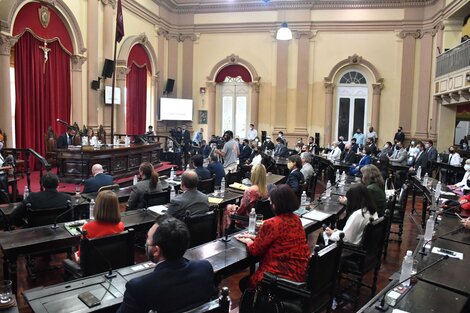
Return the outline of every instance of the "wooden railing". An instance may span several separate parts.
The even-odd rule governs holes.
[[[446,74],[460,70],[470,66],[470,40],[468,40],[451,49],[445,52],[437,57],[436,70],[436,78],[442,76]]]

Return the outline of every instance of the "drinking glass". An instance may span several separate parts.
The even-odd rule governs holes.
[[[220,196],[221,192],[220,193],[221,187],[219,186],[215,186],[214,191],[214,195],[217,196],[215,197]]]
[[[257,232],[262,225],[263,223],[263,214],[256,214],[256,230]]]
[[[4,304],[10,302],[12,299],[12,281],[10,280],[4,280],[0,281],[0,304]]]

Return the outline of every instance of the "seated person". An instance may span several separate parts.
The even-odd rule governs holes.
[[[165,215],[158,218],[147,234],[146,253],[150,261],[156,263],[155,269],[149,274],[135,278],[127,282],[123,300],[117,313],[146,313],[151,310],[160,313],[182,312],[200,305],[211,300],[215,293],[214,275],[212,265],[206,260],[186,260],[183,256],[189,245],[189,231],[184,223],[172,217]]]
[[[363,166],[367,165],[372,163],[371,150],[367,145],[363,150],[364,155],[360,160],[358,164],[355,164],[353,163],[350,168],[350,175],[356,176],[354,175],[360,174],[360,171]]]
[[[212,176],[209,170],[203,166],[204,160],[202,155],[198,154],[192,157],[192,162],[194,166],[194,170],[198,176],[199,180],[206,180],[212,178]]]
[[[392,143],[388,141],[388,142],[385,143],[382,149],[377,155],[377,156],[379,159],[383,157],[387,157],[391,155],[393,151],[392,150]]]
[[[207,158],[209,157],[212,150],[211,146],[209,145],[207,145],[206,140],[203,140],[201,141],[200,152],[203,156],[203,158]]]
[[[239,156],[239,164],[242,164],[246,162],[249,158],[252,152],[252,150],[250,147],[250,145],[248,139],[244,139],[242,145]]]
[[[267,136],[265,141],[263,142],[261,146],[261,150],[262,152],[266,152],[267,150],[271,151],[275,149],[275,145],[274,144],[271,140],[271,137],[269,136]]]
[[[285,146],[284,141],[281,137],[278,137],[276,140],[277,143],[274,150],[274,156],[287,158],[289,155],[289,151],[287,147]]]
[[[401,142],[397,142],[395,146],[396,148],[392,155],[389,158],[391,166],[392,165],[397,165],[406,166],[407,162],[407,153],[405,149],[404,150],[403,145]]]
[[[252,141],[251,144],[251,153],[249,157],[245,162],[245,164],[247,164],[254,165],[252,164],[253,160],[260,154],[259,148],[258,150],[258,145],[256,141]],[[259,159],[259,164],[261,161],[261,159]]]
[[[208,212],[210,208],[209,207],[208,196],[197,190],[198,181],[198,177],[195,171],[191,170],[187,170],[182,174],[181,181],[181,189],[183,193],[170,200],[169,208],[168,209],[167,214],[175,217],[181,220],[186,216],[186,211],[189,211],[191,216]]]
[[[242,291],[248,287],[255,288],[262,278],[265,272],[269,272],[281,277],[289,279],[298,282],[304,281],[310,252],[306,237],[305,232],[299,217],[291,212],[299,209],[299,200],[290,187],[286,185],[282,185],[271,188],[270,197],[272,204],[272,209],[275,215],[274,218],[266,219],[256,235],[246,233],[237,235],[236,238],[247,245],[247,249],[250,254],[256,257],[260,258],[259,267],[253,275],[241,279],[239,284]]]
[[[127,210],[133,210],[141,208],[145,208],[146,204],[144,200],[144,194],[151,192],[159,192],[163,191],[162,185],[159,181],[159,175],[155,170],[152,164],[148,162],[145,162],[140,165],[139,170],[139,175],[141,179],[137,184],[132,186],[130,196],[127,205]]]
[[[377,211],[379,218],[385,214],[386,206],[386,198],[384,181],[381,173],[378,168],[374,165],[370,164],[365,166],[361,168],[362,177],[362,181],[365,186],[370,197]]]
[[[30,193],[29,197],[23,200],[22,204],[13,211],[10,216],[10,220],[17,225],[22,219],[26,217],[26,207],[27,203],[31,203],[31,210],[38,211],[46,209],[55,208],[62,208],[66,209],[71,200],[71,196],[67,194],[63,193],[57,191],[59,180],[57,175],[49,171],[45,173],[41,180],[41,183],[45,190],[40,192],[34,192]]]
[[[378,216],[376,210],[366,188],[363,184],[356,184],[347,191],[346,196],[347,201],[346,208],[346,216],[347,220],[343,230],[327,228],[325,230],[326,235],[328,236],[329,240],[336,241],[340,240],[340,232],[344,233],[344,241],[354,244],[360,244],[362,239],[363,232],[368,223],[370,216],[377,220]],[[345,202],[345,197],[340,197],[340,202]]]
[[[225,176],[225,171],[223,165],[219,160],[219,157],[215,154],[213,154],[210,159],[210,162],[207,168],[212,176],[215,178],[214,184],[217,188],[221,186],[221,180],[226,177]]]
[[[371,151],[371,156],[375,156],[377,153],[377,147],[374,140],[371,138],[367,138],[366,141],[366,145],[365,145],[367,148],[368,146]]]
[[[104,186],[108,186],[113,184],[113,177],[110,175],[104,174],[104,172],[103,168],[101,164],[94,164],[92,167],[92,173],[93,177],[88,179],[84,181],[84,186],[83,193],[88,193],[97,192],[100,188]]]
[[[82,230],[84,233],[86,230],[86,237],[90,239],[119,233],[124,231],[124,225],[121,219],[119,203],[117,195],[113,191],[107,190],[99,193],[97,197],[93,213],[93,219],[83,225]],[[76,254],[76,261],[79,262],[79,250]]]
[[[227,205],[227,209],[226,211],[230,214],[234,214],[248,216],[251,209],[255,207],[258,200],[265,199],[268,197],[268,192],[266,182],[266,170],[263,164],[259,164],[252,167],[250,180],[252,184],[249,188],[245,190],[239,206],[232,204]]]
[[[288,158],[288,162],[287,166],[290,171],[285,184],[291,187],[295,194],[297,194],[300,198],[301,192],[301,188],[305,181],[304,177],[301,171],[300,171],[302,167],[301,158],[297,155],[293,155]]]
[[[345,146],[343,153],[341,155],[340,161],[344,163],[349,163],[349,164],[354,162],[356,158],[356,153],[353,152],[351,148],[351,144],[349,143],[348,142]]]
[[[66,133],[62,134],[58,137],[57,144],[57,148],[60,149],[67,149],[69,145],[73,145],[74,143],[74,138],[77,132],[77,130],[72,126],[68,126],[67,131]]]
[[[314,170],[310,162],[311,162],[311,154],[308,152],[302,152],[300,155],[302,166],[301,170],[300,170],[304,177],[305,181],[307,181],[313,176],[314,172]]]
[[[470,181],[469,183],[470,175],[470,159],[465,160],[464,170],[465,168],[465,173],[461,181],[460,182],[453,185],[448,186],[451,190],[455,192],[459,192],[461,195],[465,191],[470,190]]]
[[[327,159],[333,162],[338,161],[340,161],[341,153],[341,151],[339,147],[337,142],[334,142],[331,147],[331,151],[328,154]]]

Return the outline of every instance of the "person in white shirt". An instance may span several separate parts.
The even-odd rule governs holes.
[[[254,124],[250,124],[250,128],[247,132],[246,139],[248,139],[250,141],[255,140],[255,139],[258,135],[257,131],[254,127]]]
[[[456,152],[454,147],[452,146],[450,147],[449,148],[449,157],[448,164],[452,165],[453,166],[461,166],[461,158],[459,154],[459,153]]]
[[[334,142],[332,145],[331,149],[332,149],[328,154],[328,159],[334,162],[335,161],[340,161],[341,153],[341,151],[339,147],[337,142]]]
[[[305,181],[308,181],[313,174],[314,172],[314,170],[311,164],[310,165],[311,159],[311,154],[308,152],[302,152],[300,156],[301,157],[302,167],[300,171],[304,176]]]
[[[367,188],[362,184],[357,184],[349,189],[346,194],[347,201],[346,216],[347,220],[343,230],[327,228],[325,229],[325,233],[329,240],[338,241],[341,233],[344,233],[344,241],[354,244],[360,244],[362,240],[362,236],[365,228],[370,221],[371,216],[375,220],[378,216],[373,203],[367,191]]]
[[[470,159],[467,159],[465,162],[464,168],[466,172],[465,173],[461,181],[458,183],[454,185],[449,185],[448,187],[453,190],[460,190],[458,191],[470,190],[470,186],[467,185],[467,180],[469,180],[470,178]]]
[[[366,139],[371,139],[373,143],[377,143],[377,138],[378,138],[377,134],[372,126],[370,126],[368,132],[366,136]]]

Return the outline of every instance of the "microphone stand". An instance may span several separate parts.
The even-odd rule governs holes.
[[[449,258],[449,256],[448,255],[444,255],[444,256],[430,264],[414,274],[392,285],[392,287],[386,289],[380,301],[375,306],[376,309],[383,312],[387,310],[389,306],[389,305],[385,303],[385,298],[389,290],[392,290],[404,282],[424,272],[424,271]]]
[[[422,256],[426,256],[427,255],[426,250],[426,245],[431,242],[438,239],[443,237],[449,234],[451,234],[460,230],[464,228],[465,227],[461,226],[457,228],[440,235],[438,237],[434,238],[431,239],[426,241],[423,245],[420,252],[418,253],[421,254]]]
[[[73,206],[70,200],[67,200],[67,210],[66,210],[60,214],[55,218],[54,223],[55,224],[51,225],[51,229],[57,229],[59,226],[57,224],[58,219],[66,214],[71,212],[76,207],[74,206]]]

